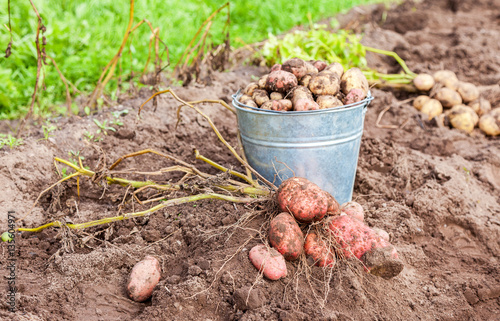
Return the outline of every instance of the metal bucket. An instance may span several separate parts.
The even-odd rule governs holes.
[[[340,204],[351,201],[366,110],[373,97],[369,94],[367,98],[357,103],[333,108],[310,111],[290,111],[286,112],[263,110],[247,106],[238,101],[241,95],[238,91],[233,97],[232,105],[236,108],[239,129],[246,158],[251,166],[264,177],[278,186],[286,179],[294,176],[307,178],[334,196]]]

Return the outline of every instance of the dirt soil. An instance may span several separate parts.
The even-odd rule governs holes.
[[[364,206],[367,225],[387,230],[405,265],[401,275],[388,280],[366,274],[357,262],[343,261],[330,271],[287,262],[288,276],[278,282],[261,279],[248,258],[248,249],[261,242],[259,229],[278,209],[265,213],[268,202],[250,205],[208,200],[165,208],[148,216],[76,231],[49,227],[40,233],[16,233],[16,313],[9,312],[7,303],[8,253],[7,243],[2,243],[1,265],[0,316],[2,320],[369,320],[500,320],[500,138],[485,137],[477,128],[471,135],[424,121],[406,100],[412,95],[373,89],[374,97],[366,116],[353,198]],[[53,137],[43,141],[41,129],[33,128],[24,145],[12,150],[5,147],[0,151],[0,231],[8,230],[7,211],[11,209],[18,220],[28,212],[39,193],[61,178],[54,169],[54,157],[77,159],[69,151],[80,151],[84,164],[93,169],[110,164],[122,155],[149,148],[174,156],[212,174],[220,172],[193,157],[193,149],[227,167],[242,170],[238,162],[220,142],[204,119],[192,110],[184,108],[177,128],[176,108],[179,104],[167,95],[160,98],[156,112],[149,102],[139,120],[137,114],[139,106],[152,93],[144,89],[114,108],[90,117],[59,119]],[[454,70],[460,79],[480,86],[482,94],[496,107],[500,107],[500,2],[495,0],[407,2],[386,12],[381,6],[359,7],[340,18],[341,24],[365,33],[363,42],[368,45],[397,52],[414,72],[432,72],[444,68]],[[78,223],[117,215],[127,188],[110,186],[106,190],[84,177],[81,182],[79,199],[75,179],[64,183],[44,195],[31,214],[15,227],[34,227],[56,220]],[[212,75],[211,84],[173,89],[180,97],[188,100],[219,99],[229,101],[231,94],[265,72],[267,68],[241,67],[231,71]],[[127,299],[125,288],[131,268],[147,255],[153,255],[161,261],[162,275],[151,299],[142,304]],[[216,105],[201,106],[233,146],[237,146],[237,120],[230,111]],[[97,128],[92,119],[112,120],[111,111],[128,109],[129,114],[120,117],[124,124],[92,146],[86,143],[85,132],[95,133]],[[152,154],[125,160],[117,169],[156,170],[172,165],[171,161]],[[370,55],[369,64],[385,72],[399,72],[398,66],[391,59]],[[149,208],[130,200],[129,193],[120,213]],[[251,213],[255,218],[243,228],[234,227],[238,219]],[[177,180],[182,176],[167,174],[153,178],[160,181]],[[389,106],[380,123],[400,128],[384,128],[376,125],[379,114]],[[126,177],[144,181],[145,175],[122,174]],[[147,192],[138,195],[143,199],[153,195]],[[184,190],[169,197],[186,196]]]

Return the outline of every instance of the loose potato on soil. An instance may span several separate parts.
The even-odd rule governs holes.
[[[496,136],[500,135],[500,108],[496,108],[480,117],[479,128],[487,135],[492,136]]]
[[[422,73],[413,79],[413,83],[418,90],[421,91],[429,91],[435,85],[435,81],[433,77],[431,75]]]
[[[267,79],[265,86],[266,90],[273,92],[279,92],[285,94],[298,85],[298,81],[296,76],[289,72],[282,70],[277,70],[279,71],[274,71],[270,73]]]
[[[307,223],[321,220],[327,213],[335,215],[340,213],[338,203],[333,196],[323,190],[315,184],[304,178],[298,177],[292,177],[281,183],[277,193],[277,202],[281,211],[285,211],[291,213],[298,221]]]
[[[479,98],[479,91],[477,87],[474,84],[466,82],[460,82],[458,86],[457,92],[459,93],[462,98],[463,102],[466,103],[473,101]]]
[[[278,92],[272,92],[271,94],[270,92],[270,96],[269,94],[271,100],[279,100],[284,98],[283,94]]]
[[[348,94],[352,89],[361,89],[364,95],[363,100],[367,96],[369,89],[368,81],[362,72],[359,68],[351,68],[344,72],[341,78],[341,89],[344,94]]]
[[[327,231],[332,235],[344,257],[349,258],[355,257],[361,260],[369,273],[388,279],[397,276],[403,269],[403,263],[399,258],[395,248],[362,222],[348,215],[341,215],[343,216],[329,217],[326,221]]]
[[[343,103],[337,97],[330,95],[322,95],[317,97],[316,101],[321,109],[331,108],[343,106]]]
[[[310,232],[307,236],[305,240],[304,247],[304,251],[307,256],[311,258],[316,266],[323,267],[333,267],[335,264],[335,257],[334,253],[324,240],[323,240],[314,232]]]
[[[302,254],[304,243],[304,236],[300,228],[294,218],[288,213],[284,212],[271,219],[269,233],[269,242],[276,250],[282,254],[285,259],[290,261],[295,260]]]
[[[244,94],[249,96],[252,97],[255,89],[259,89],[259,87],[257,83],[255,82],[250,82],[245,88],[243,92]]]
[[[434,99],[429,99],[428,101],[423,104],[420,110],[420,112],[428,116],[428,120],[430,120],[433,118],[442,114],[443,110],[442,104],[438,100]]]
[[[265,110],[284,111],[288,111],[292,110],[292,101],[287,99],[282,99],[278,100],[270,100],[262,104],[260,108]]]
[[[431,99],[429,96],[425,95],[421,95],[416,98],[415,98],[413,102],[413,106],[418,110],[420,111],[422,107],[425,103]]]
[[[354,201],[343,203],[340,207],[341,214],[349,215],[361,221],[364,221],[364,210],[362,206],[358,203]]]
[[[255,89],[252,97],[258,106],[260,106],[266,102],[270,100],[266,90],[260,89]]]
[[[258,270],[262,272],[265,277],[271,280],[277,280],[281,278],[286,277],[287,273],[287,269],[285,260],[283,256],[276,249],[267,247],[263,244],[260,244],[253,247],[249,252],[249,258],[252,263]]]
[[[491,104],[488,100],[481,97],[473,101],[468,104],[476,113],[479,117],[487,113],[491,110]]]
[[[340,88],[340,81],[336,74],[329,72],[323,71],[313,76],[309,82],[309,88],[312,93],[316,95],[336,95]]]
[[[459,93],[449,88],[443,87],[437,91],[435,96],[434,98],[440,101],[443,107],[452,107],[456,105],[462,104],[462,99]]]
[[[127,286],[127,293],[130,299],[137,302],[141,302],[145,301],[151,297],[154,288],[159,282],[161,275],[161,269],[158,260],[152,256],[146,256],[143,260],[137,263],[132,269]]]
[[[341,79],[344,73],[344,69],[342,65],[340,63],[336,62],[334,62],[326,67],[325,70],[328,71],[332,72],[336,74],[337,74],[338,78]]]
[[[452,108],[448,116],[450,123],[453,127],[466,132],[467,133],[471,133],[478,122],[478,118],[477,114],[473,110],[473,109],[467,106],[463,105],[457,105]]]
[[[453,71],[447,70],[440,70],[442,71],[437,71],[433,76],[436,83],[438,83],[445,87],[456,91],[458,88],[459,81],[456,75]]]

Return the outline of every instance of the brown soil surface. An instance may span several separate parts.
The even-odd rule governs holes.
[[[16,234],[16,313],[7,312],[8,247],[6,243],[1,244],[0,316],[2,320],[444,320],[500,320],[500,139],[485,136],[477,129],[470,135],[445,127],[438,127],[424,121],[409,103],[400,103],[410,95],[374,89],[372,102],[366,116],[353,198],[365,207],[367,224],[388,232],[405,265],[401,275],[388,280],[366,274],[357,262],[340,262],[331,272],[331,278],[319,268],[287,262],[288,276],[280,281],[262,280],[248,258],[248,249],[261,242],[258,228],[270,218],[258,211],[270,204],[251,206],[220,201],[201,201],[163,209],[149,216],[72,232],[52,227],[38,233]],[[429,1],[408,2],[387,12],[377,6],[357,9],[342,17],[342,23],[365,32],[364,44],[398,52],[415,72],[432,72],[444,68],[454,70],[460,79],[480,85],[483,96],[489,99],[494,107],[500,107],[500,2],[495,0]],[[107,166],[122,155],[149,148],[170,154],[214,175],[218,171],[193,157],[192,148],[225,166],[240,170],[241,166],[219,141],[205,120],[191,109],[183,108],[181,123],[176,127],[176,102],[168,95],[161,97],[156,112],[149,104],[138,120],[138,107],[151,93],[144,89],[136,97],[124,100],[115,110],[128,109],[130,114],[121,117],[125,125],[95,144],[105,152]],[[113,119],[110,110],[91,117],[62,119],[56,123],[60,129],[47,141],[37,128],[20,148],[0,150],[0,230],[7,230],[7,211],[13,209],[18,219],[28,211],[40,192],[59,179],[54,167],[53,157],[70,158],[69,151],[81,151],[85,164],[95,169],[102,153],[85,142],[84,133],[98,130],[91,118]],[[77,223],[116,215],[125,193],[125,188],[112,186],[105,190],[88,179],[82,179],[78,200],[75,180],[65,183],[43,196],[31,215],[16,226],[38,226],[53,220],[63,220]],[[194,85],[174,90],[183,99],[229,99],[233,93],[267,70],[250,67],[213,75],[211,85]],[[153,255],[161,261],[162,275],[151,299],[142,304],[127,299],[125,288],[132,267],[147,255]],[[230,111],[215,105],[201,106],[233,146],[237,146],[237,121]],[[117,169],[155,170],[172,165],[171,161],[151,154],[125,160]],[[391,59],[369,56],[370,65],[387,72],[398,72],[398,67]],[[255,218],[243,228],[233,228],[239,218],[250,213]],[[405,125],[398,129],[376,127],[377,116],[391,105],[381,121],[382,125]],[[147,208],[129,202],[124,204],[123,212]],[[180,176],[165,174],[154,179],[178,180]],[[141,174],[128,178],[145,179]],[[173,196],[185,196],[184,191]]]

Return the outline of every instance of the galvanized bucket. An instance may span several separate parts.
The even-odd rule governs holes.
[[[232,105],[236,108],[239,128],[245,155],[250,165],[266,179],[278,186],[286,179],[294,176],[307,178],[334,196],[340,204],[351,201],[366,110],[373,97],[369,94],[367,98],[359,102],[334,108],[310,111],[290,111],[286,112],[263,110],[247,106],[239,102],[241,95],[238,91],[233,97]]]

